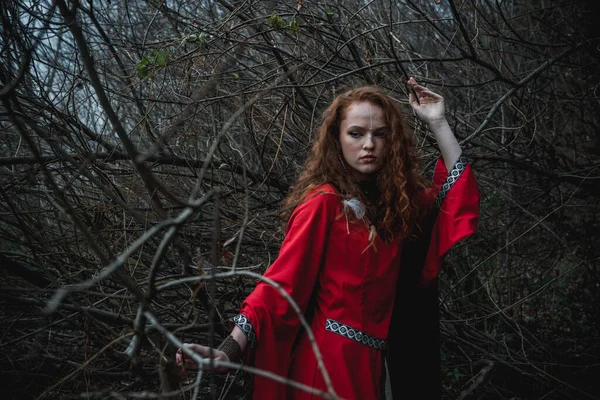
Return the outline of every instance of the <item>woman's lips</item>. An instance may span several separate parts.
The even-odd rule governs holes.
[[[376,161],[377,158],[374,156],[364,156],[359,159],[365,162],[372,162]]]

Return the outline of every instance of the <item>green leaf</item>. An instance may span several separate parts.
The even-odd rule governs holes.
[[[184,42],[195,43],[200,44],[198,45],[203,46],[205,43],[207,35],[203,32],[195,34],[191,34],[187,36],[183,39]]]
[[[330,7],[329,6],[325,8],[325,12],[328,20],[331,21],[333,18],[334,14],[334,10]]]
[[[293,36],[295,35],[298,29],[299,25],[299,24],[296,18],[293,18],[289,23],[289,34]]]
[[[137,64],[136,66],[137,74],[140,79],[143,79],[147,77],[149,68],[150,60],[147,56],[144,56]]]
[[[153,56],[153,62],[154,66],[163,66],[168,62],[169,56],[169,52],[165,50],[153,50],[152,54]]]
[[[137,74],[140,79],[144,79],[148,76],[151,67],[160,67],[165,65],[168,61],[170,55],[167,50],[159,50],[153,49],[149,56],[143,56],[141,60],[137,63],[136,68]]]
[[[279,16],[277,14],[273,13],[267,20],[267,25],[273,29],[280,29],[284,27],[285,25],[285,21]]]
[[[460,372],[457,368],[454,368],[452,372],[452,376],[455,382],[458,382],[460,379],[461,378],[465,376],[465,375]]]

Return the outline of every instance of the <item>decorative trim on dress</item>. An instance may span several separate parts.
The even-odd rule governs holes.
[[[239,314],[232,319],[236,326],[237,326],[241,329],[247,338],[249,344],[253,349],[256,345],[256,335],[254,331],[253,327],[248,318],[243,314]]]
[[[383,339],[377,338],[347,325],[328,318],[326,320],[326,324],[325,328],[326,330],[337,334],[369,347],[379,350],[385,350],[387,346],[387,341]]]
[[[466,168],[468,161],[467,156],[461,155],[456,162],[450,171],[448,176],[442,187],[439,192],[435,202],[435,207],[439,210],[446,196],[452,187],[459,178]]]

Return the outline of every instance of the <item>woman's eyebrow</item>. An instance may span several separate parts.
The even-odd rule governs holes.
[[[349,130],[355,129],[369,131],[374,131],[387,130],[389,127],[386,125],[380,126],[373,129],[370,129],[364,126],[360,125],[353,125],[347,128]]]
[[[378,131],[387,130],[390,128],[386,125],[382,125],[384,126],[377,127],[374,129],[372,130],[374,131]]]
[[[368,129],[363,126],[359,125],[353,125],[351,126],[350,126],[346,129]]]

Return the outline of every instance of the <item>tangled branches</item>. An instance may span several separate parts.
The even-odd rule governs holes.
[[[407,98],[405,82],[409,75],[445,94],[453,127],[473,163],[484,195],[479,235],[451,253],[441,280],[444,392],[450,398],[475,396],[490,398],[594,398],[600,390],[591,377],[598,362],[599,226],[598,50],[591,3],[495,1],[400,2],[282,2],[174,1],[80,2],[32,0],[1,5],[0,102],[0,265],[5,274],[0,297],[2,372],[12,383],[2,388],[15,397],[141,397],[178,396],[182,391],[200,397],[239,397],[244,393],[243,378],[197,374],[182,390],[173,374],[173,339],[215,343],[229,330],[227,322],[256,281],[249,272],[260,273],[275,258],[282,236],[278,214],[279,203],[298,174],[321,111],[344,87],[376,83],[404,104]],[[425,166],[438,156],[435,144],[423,127],[412,123]]]

